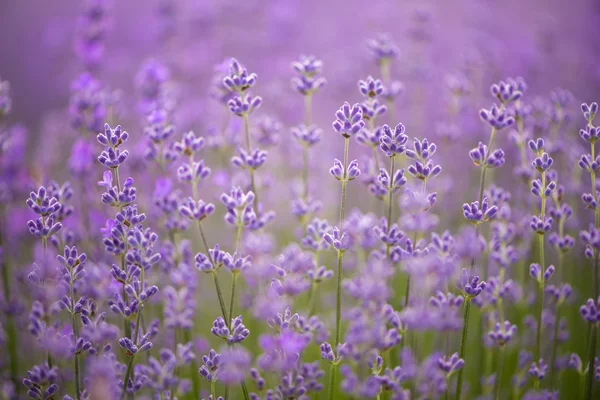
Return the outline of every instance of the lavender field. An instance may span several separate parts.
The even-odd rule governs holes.
[[[478,399],[509,400],[600,399],[600,148],[595,148],[600,135],[600,3],[595,0],[406,0],[305,0],[1,0],[0,13],[0,400],[141,400]]]

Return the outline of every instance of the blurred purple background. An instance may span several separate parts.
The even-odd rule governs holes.
[[[172,68],[175,81],[185,85],[186,98],[198,98],[193,107],[197,114],[202,111],[214,65],[231,56],[236,56],[260,76],[259,90],[265,99],[265,107],[292,112],[298,100],[288,88],[291,71],[288,64],[300,54],[313,53],[324,60],[325,74],[330,83],[317,104],[316,120],[326,127],[333,112],[343,100],[356,97],[355,82],[369,73],[377,73],[365,49],[364,41],[380,32],[389,32],[402,52],[400,61],[394,64],[393,76],[403,81],[407,88],[406,103],[419,107],[410,97],[423,87],[425,99],[433,103],[440,95],[438,89],[446,72],[465,68],[466,63],[484,63],[482,85],[486,89],[491,81],[507,76],[523,75],[534,92],[544,93],[558,86],[570,88],[578,98],[586,100],[598,91],[600,80],[600,23],[600,2],[595,0],[498,1],[494,0],[406,1],[375,0],[367,2],[342,0],[327,1],[291,0],[267,1],[197,0],[191,1],[137,0],[111,2],[111,26],[108,32],[105,58],[98,75],[112,86],[131,92],[135,73],[146,58],[153,57],[163,60]],[[22,121],[33,132],[42,133],[42,121],[47,112],[63,108],[68,98],[70,80],[83,69],[73,52],[76,21],[83,5],[80,1],[2,0],[0,6],[0,77],[11,82],[14,103],[12,119]]]

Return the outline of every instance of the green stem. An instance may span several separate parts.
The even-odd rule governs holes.
[[[335,362],[331,364],[330,373],[329,394],[329,400],[334,400],[335,396],[336,375],[337,373],[337,362],[336,364]]]
[[[132,372],[135,356],[135,354],[132,354],[128,364],[125,376],[123,383],[123,390],[121,396],[121,400],[123,399],[126,393],[127,384]],[[135,334],[133,341],[137,346],[139,332],[140,320],[143,308],[143,303],[140,303],[140,307],[138,310],[136,319]]]
[[[341,338],[341,295],[342,277],[343,255],[343,251],[338,251],[337,261],[338,259],[337,280],[336,305],[336,330],[335,343],[336,349],[340,342]]]
[[[461,343],[460,347],[459,356],[466,362],[465,358],[466,350],[467,337],[468,333],[469,319],[471,304],[471,298],[466,296],[465,300],[464,323],[461,338]],[[456,393],[455,400],[461,400],[462,387],[463,379],[463,373],[464,367],[458,371],[457,385],[456,389]]]
[[[544,284],[540,282],[538,286],[538,295],[539,299],[538,303],[539,303],[538,309],[537,320],[536,345],[534,355],[534,359],[537,363],[539,361],[541,352],[542,322],[543,303],[544,291]]]
[[[395,158],[393,154],[390,158],[391,159],[390,174],[390,188],[388,188],[388,206],[387,215],[388,233],[390,232],[392,224],[392,219],[393,197],[393,178],[395,170]],[[386,257],[390,258],[389,257],[390,251],[390,246],[386,246]]]
[[[76,317],[73,308],[75,304],[74,289],[74,285],[73,278],[71,275],[70,284],[70,292],[72,309],[71,310],[71,318],[73,334],[76,342],[78,338],[78,330],[77,326]],[[75,384],[76,398],[78,400],[80,400],[80,380],[79,361],[78,354],[75,354],[74,359]]]
[[[221,289],[220,284],[217,273],[218,272],[214,271],[212,273],[214,280],[216,290],[218,299],[220,306],[222,315],[226,323],[226,325],[229,329],[231,322],[227,315],[227,313],[224,298]]]
[[[193,359],[190,365],[190,373],[192,381],[192,385],[194,397],[196,399],[200,398],[200,383],[197,363],[195,359]],[[186,343],[192,342],[191,333],[189,329],[185,329],[183,333],[184,333],[184,339]]]
[[[235,296],[236,286],[237,276],[238,274],[234,272],[232,275],[232,282],[231,293],[230,302],[229,315],[232,320],[233,318],[234,312]]]
[[[211,391],[212,399],[215,400],[216,400],[216,381],[213,377],[213,380],[211,382]]]
[[[344,153],[344,175],[342,179],[341,203],[340,210],[340,228],[342,230],[345,217],[345,205],[346,197],[347,175],[348,160],[349,146],[349,138],[345,138]]]
[[[555,322],[554,331],[552,351],[550,369],[550,377],[551,389],[554,390],[555,384],[555,369],[556,357],[558,345],[558,339],[560,316],[560,303],[558,303],[556,307],[556,318]],[[560,382],[556,382],[560,386]]]
[[[500,346],[499,350],[498,361],[497,372],[495,377],[494,386],[494,400],[498,400],[499,396],[500,386],[504,360],[504,356],[505,352],[504,346]]]

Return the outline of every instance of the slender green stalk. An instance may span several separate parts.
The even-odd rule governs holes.
[[[75,387],[76,395],[76,399],[80,400],[80,378],[79,361],[78,354],[75,354],[74,359]],[[73,309],[71,309],[71,314],[72,330],[76,341],[79,335],[76,319],[76,316]],[[74,289],[74,285],[73,278],[71,275],[70,284],[70,290],[71,302],[73,308],[75,304]]]
[[[135,354],[132,354],[128,364],[125,376],[123,383],[123,389],[121,395],[121,400],[123,399],[126,394],[127,385],[133,369]],[[143,308],[143,304],[140,304],[140,308],[138,309],[136,321],[135,334],[134,338],[132,340],[137,346],[139,332],[140,320]]]
[[[459,356],[465,361],[467,337],[468,333],[469,319],[471,304],[471,298],[466,296],[465,300],[464,323],[461,338],[461,343],[460,347]],[[455,400],[461,400],[462,387],[463,379],[463,373],[464,367],[458,371],[457,385],[456,389],[456,393]]]
[[[216,395],[216,381],[213,377],[213,380],[211,382],[211,392],[212,398],[213,400],[217,398]]]
[[[537,363],[541,355],[542,320],[544,293],[544,281],[543,277],[539,283],[538,297],[539,297],[538,303],[539,303],[538,309],[537,322],[536,345],[534,355],[534,359]],[[539,263],[543,275],[545,268],[544,238],[544,234],[538,234],[539,258]],[[541,211],[540,218],[545,219],[545,212],[546,198],[542,193],[541,204]],[[542,188],[546,188],[546,173],[542,171]]]
[[[303,169],[302,173],[303,191],[303,198],[307,200],[309,193],[309,181],[308,177],[309,173],[309,147],[306,143],[303,146]],[[309,94],[304,96],[305,107],[304,124],[307,129],[312,123],[312,95]]]
[[[390,174],[390,188],[388,188],[388,206],[387,215],[388,233],[390,232],[392,224],[392,219],[393,197],[393,178],[395,170],[395,156],[393,155],[389,158],[391,159]],[[390,252],[390,246],[386,244],[386,257],[389,258]]]
[[[341,297],[342,275],[343,255],[343,251],[338,251],[337,261],[338,259],[337,280],[336,305],[336,330],[335,341],[336,349],[340,342],[341,338]]]
[[[227,313],[224,299],[220,285],[219,279],[216,271],[213,271],[212,273],[214,281],[218,299],[220,306],[222,315],[225,321],[228,328],[229,328],[231,322],[229,318]]]
[[[341,334],[341,292],[343,263],[343,252],[338,250],[337,258],[338,262],[337,275],[336,306],[336,323],[335,350],[337,353],[337,349],[340,342]],[[340,228],[342,228],[344,223],[347,179],[348,154],[349,150],[349,138],[345,136],[344,155],[344,175],[342,179],[342,185],[340,209]],[[332,363],[330,381],[330,399],[334,398],[337,367],[337,363]]]
[[[231,293],[230,302],[229,315],[232,320],[234,313],[235,296],[236,288],[237,275],[239,274],[234,272],[232,275],[232,280]]]
[[[335,362],[331,364],[330,371],[329,393],[329,400],[334,400],[335,398],[335,387],[336,383],[337,367],[337,363]]]
[[[196,359],[192,359],[190,366],[190,372],[194,397],[196,399],[200,398],[200,383],[198,371],[199,370],[197,364]],[[192,341],[191,333],[189,329],[185,329],[183,332],[185,342],[188,343]]]
[[[597,334],[597,329],[596,324],[592,324],[591,329],[591,334],[589,346],[588,369],[588,373],[586,385],[585,396],[585,400],[592,400],[593,384],[595,376],[594,360],[596,356]]]
[[[251,150],[251,143],[249,127],[249,122],[248,117],[249,116],[245,115],[243,116],[245,136],[246,145],[246,149],[249,153]],[[251,189],[255,196],[254,200],[254,204],[257,205],[259,204],[258,195],[256,188],[255,181],[255,170],[252,168],[249,169],[250,175],[251,185]]]
[[[560,316],[560,308],[561,304],[559,302],[556,307],[556,319],[554,327],[554,331],[552,351],[550,367],[550,377],[551,389],[553,390],[555,386],[555,370],[556,357],[558,346],[558,339]],[[560,382],[556,382],[558,385],[560,388]]]
[[[494,400],[498,400],[499,396],[500,389],[501,383],[502,373],[504,361],[505,351],[503,344],[499,349],[497,370],[494,383]]]

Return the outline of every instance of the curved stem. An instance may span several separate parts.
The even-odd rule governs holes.
[[[469,297],[465,297],[465,306],[463,328],[461,338],[461,342],[459,354],[460,358],[465,360],[466,348],[467,337],[468,333],[469,319],[471,304],[471,300]],[[463,375],[464,367],[458,371],[457,385],[456,389],[456,393],[455,400],[461,400],[462,387],[463,379]]]
[[[222,315],[226,323],[226,325],[229,329],[231,322],[227,314],[224,298],[221,289],[220,284],[216,270],[212,272],[218,299],[221,310]]]

